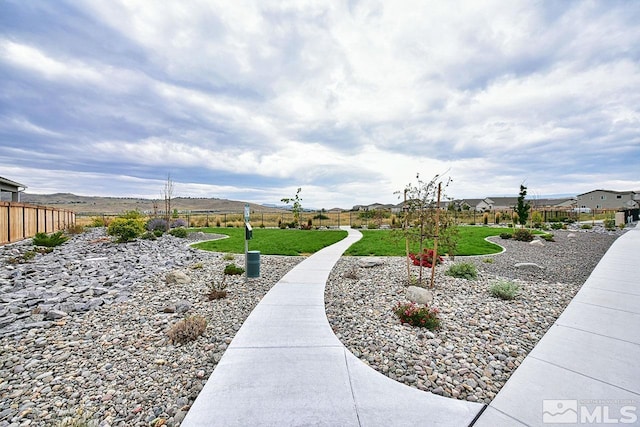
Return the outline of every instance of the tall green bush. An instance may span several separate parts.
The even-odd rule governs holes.
[[[123,243],[131,241],[142,235],[145,231],[144,226],[144,221],[140,219],[128,218],[117,218],[112,221],[107,230],[107,234],[116,237],[116,242]]]

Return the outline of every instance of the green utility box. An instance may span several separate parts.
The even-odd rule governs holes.
[[[260,277],[260,251],[247,251],[247,269],[246,273],[248,278],[256,278]]]

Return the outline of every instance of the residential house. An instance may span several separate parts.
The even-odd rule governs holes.
[[[2,200],[1,193],[6,192],[11,194],[11,202],[20,202],[20,193],[26,189],[27,187],[24,185],[8,179],[0,177],[0,200]]]
[[[594,210],[607,210],[630,209],[638,209],[640,206],[640,192],[632,191],[616,191],[599,189],[580,194],[577,197],[577,207],[582,209],[587,208]]]

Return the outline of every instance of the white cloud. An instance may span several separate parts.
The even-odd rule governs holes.
[[[179,183],[195,193],[218,191],[275,202],[291,189],[302,185],[309,203],[322,206],[395,201],[394,191],[402,189],[419,172],[425,177],[448,170],[454,180],[449,193],[466,197],[515,193],[523,179],[541,192],[568,193],[592,187],[636,183],[632,164],[640,162],[640,64],[640,28],[636,23],[640,13],[634,3],[571,3],[374,1],[336,3],[264,1],[162,3],[150,5],[122,0],[71,5],[80,9],[66,38],[48,41],[47,22],[30,22],[27,33],[8,28],[0,42],[0,68],[7,71],[8,80],[0,85],[1,130],[25,139],[1,141],[0,151],[21,162],[27,149],[37,161],[64,159],[73,174],[89,167],[119,176],[130,168],[131,188],[143,189],[158,170],[179,169],[184,175]],[[114,37],[97,45],[95,40],[74,39],[73,28],[95,26]],[[219,179],[225,185],[202,184]]]

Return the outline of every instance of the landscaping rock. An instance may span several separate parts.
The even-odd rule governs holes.
[[[540,270],[544,268],[535,263],[527,262],[523,262],[514,264],[514,268],[533,270]]]
[[[382,258],[374,257],[364,257],[359,259],[358,264],[359,267],[366,268],[376,267],[377,266],[384,265],[384,261]]]
[[[167,273],[165,277],[166,284],[186,284],[191,282],[191,278],[187,274],[182,271],[178,270],[174,270],[174,271]]]
[[[433,294],[428,290],[424,288],[413,286],[409,286],[406,290],[406,296],[408,300],[414,302],[418,304],[431,305],[433,301]]]

